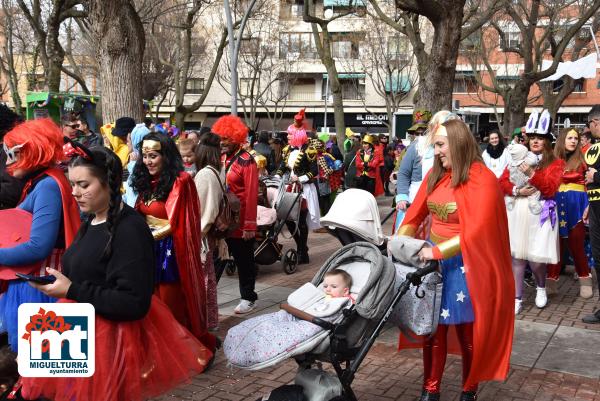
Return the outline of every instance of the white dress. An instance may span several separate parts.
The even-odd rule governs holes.
[[[535,215],[530,212],[529,205],[527,197],[517,197],[514,206],[512,210],[507,210],[508,224],[510,236],[510,240],[511,254],[513,258],[542,263],[558,263],[558,253],[559,246],[558,217],[553,228],[549,219],[540,225],[541,215]]]
[[[302,198],[306,200],[308,209],[307,222],[308,228],[312,231],[321,227],[320,220],[320,209],[318,199],[318,193],[314,183],[304,182],[304,176],[298,177],[298,178],[302,185]],[[300,151],[297,149],[291,151],[288,158],[288,166],[291,172],[291,177],[297,177],[295,173],[292,171]]]

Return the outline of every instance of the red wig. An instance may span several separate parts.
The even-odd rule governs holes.
[[[27,121],[17,125],[5,135],[4,142],[8,148],[20,145],[24,145],[19,150],[19,156],[17,161],[7,167],[8,171],[12,172],[18,169],[27,170],[29,171],[40,168],[49,167],[64,159],[63,148],[64,143],[63,134],[59,127],[50,119],[39,119]]]
[[[211,129],[212,132],[223,138],[227,138],[232,142],[238,144],[244,144],[247,140],[248,128],[239,117],[231,115],[227,115],[219,118],[214,124]]]

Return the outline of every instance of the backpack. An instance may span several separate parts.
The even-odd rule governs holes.
[[[241,206],[239,198],[234,194],[227,191],[223,184],[217,171],[213,167],[209,166],[208,167],[217,177],[222,189],[222,197],[219,206],[219,211],[208,234],[218,239],[228,238],[232,233],[240,227],[240,212]]]

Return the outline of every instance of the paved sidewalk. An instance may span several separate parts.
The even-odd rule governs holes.
[[[490,382],[480,386],[479,400],[486,401],[566,400],[575,401],[591,400],[600,401],[600,327],[580,323],[581,316],[592,311],[596,303],[597,295],[591,300],[582,300],[577,297],[579,284],[569,275],[561,276],[559,295],[551,298],[547,308],[540,310],[533,306],[534,291],[530,288],[526,289],[525,310],[515,321],[515,336],[509,377],[504,383]],[[416,350],[396,352],[397,328],[388,328],[380,337],[359,370],[353,386],[360,400],[374,401],[385,400],[415,401],[420,393],[423,372],[420,351]],[[274,388],[292,382],[297,368],[293,360],[256,373],[229,368],[223,354],[219,351],[214,368],[192,379],[192,383],[176,388],[156,400],[175,400],[256,400]],[[256,288],[259,296],[256,310],[245,318],[278,310],[278,306],[292,291],[311,279],[323,262],[341,246],[331,235],[310,233],[309,240],[311,264],[300,266],[296,274],[286,276],[279,264],[261,267]],[[219,283],[220,326],[219,337],[224,338],[229,328],[243,320],[232,313],[239,300],[237,277],[228,277],[224,275]],[[442,393],[442,401],[458,400],[461,386],[461,363],[459,357],[449,356],[445,372]],[[388,214],[390,198],[379,198],[381,217]],[[281,238],[282,243],[288,248],[294,243]],[[386,233],[390,232],[390,221],[385,226]]]

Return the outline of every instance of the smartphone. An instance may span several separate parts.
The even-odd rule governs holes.
[[[52,275],[40,276],[36,276],[20,273],[15,273],[17,277],[27,281],[31,281],[40,284],[49,284],[53,283],[56,279],[56,277]]]

